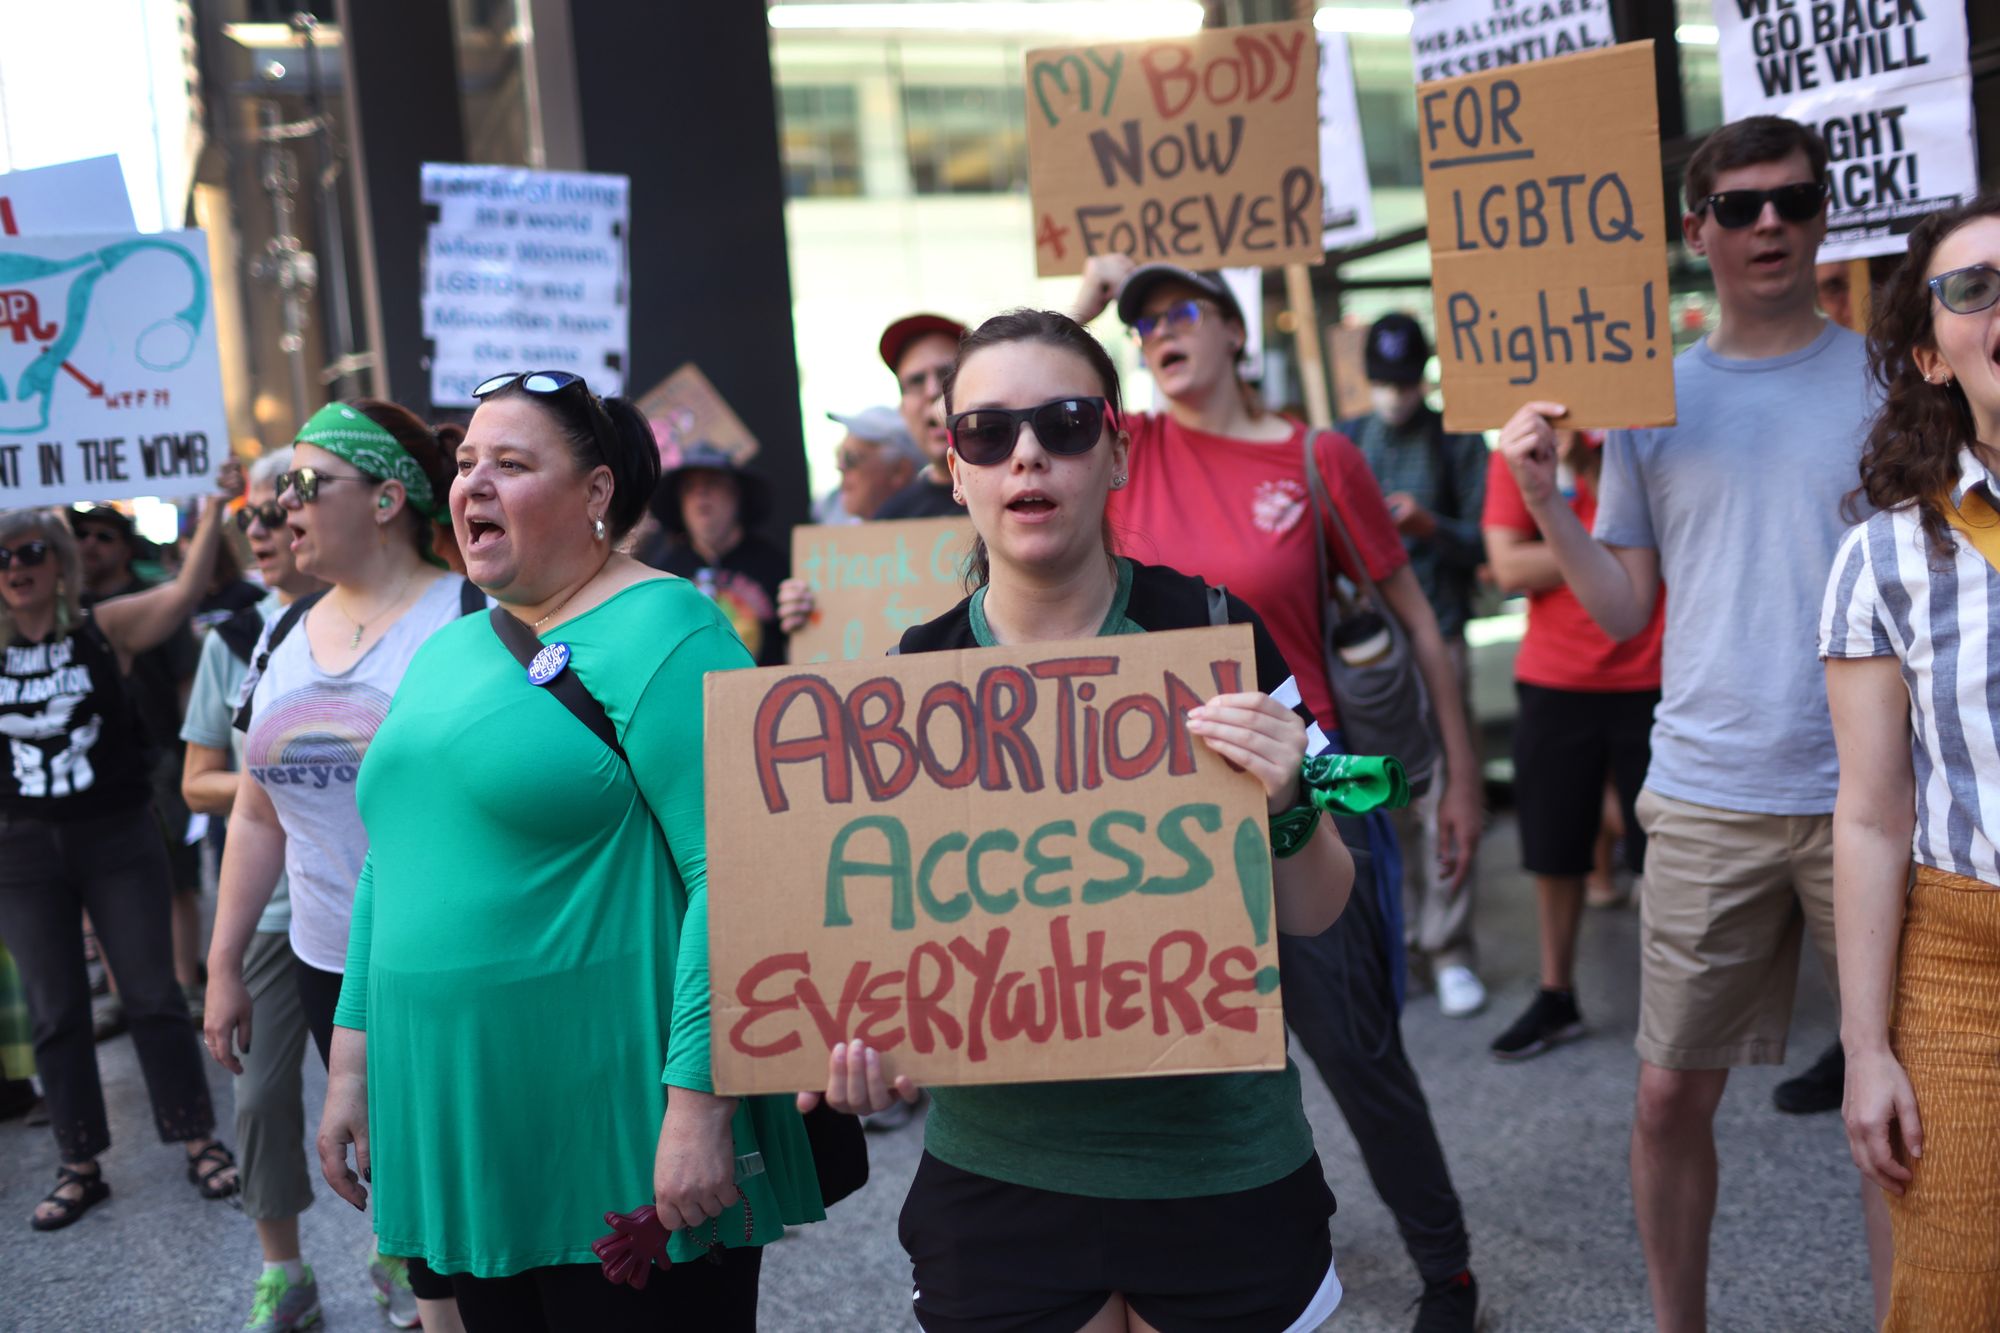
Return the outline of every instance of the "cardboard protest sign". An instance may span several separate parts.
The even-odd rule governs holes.
[[[836,525],[803,525],[792,528],[792,574],[811,587],[816,605],[811,621],[789,637],[788,660],[794,664],[882,658],[898,645],[905,630],[938,617],[964,597],[964,575],[974,539],[969,519],[945,518]]]
[[[1716,6],[1725,115],[1730,121],[1761,113],[1784,116],[1815,127],[1828,143],[1831,193],[1827,236],[1817,256],[1823,262],[1902,252],[1908,233],[1922,217],[1979,192],[1966,11],[1956,0],[1720,0]]]
[[[1345,33],[1319,33],[1320,62],[1319,95],[1320,174],[1322,190],[1322,247],[1326,250],[1365,243],[1375,237],[1368,169],[1348,41]]]
[[[1412,0],[1411,38],[1416,80],[1420,84],[1611,46],[1615,41],[1609,0]]]
[[[1498,428],[1525,401],[1550,399],[1571,409],[1563,425],[1581,428],[1671,424],[1674,404],[1658,123],[1651,43],[1634,44],[1420,86],[1417,95],[1438,352],[1442,369],[1446,423],[1453,431]]]
[[[199,230],[139,236],[128,234],[0,238],[0,509],[146,496],[173,497],[206,492],[229,449],[213,315],[206,238]]]
[[[1333,373],[1336,419],[1345,419],[1366,415],[1374,411],[1372,394],[1366,375],[1366,342],[1368,326],[1359,324],[1340,324],[1329,329],[1327,336]]]
[[[759,452],[758,441],[698,367],[692,362],[684,364],[636,401],[641,413],[654,425],[664,467],[677,466],[681,453],[696,443],[706,443],[721,450],[739,463],[745,463]]]
[[[131,233],[138,230],[117,155],[107,155],[44,167],[0,174],[0,236]]]
[[[617,175],[533,171],[510,167],[426,163],[421,167],[422,200],[433,217],[427,236],[422,304],[424,336],[431,340],[431,398],[437,405],[472,406],[471,389],[495,373],[511,370],[565,370],[583,376],[598,395],[622,393],[628,357],[628,276],[629,180]]]
[[[1029,171],[1039,275],[1079,274],[1091,255],[1122,252],[1141,262],[1168,261],[1190,268],[1318,263],[1322,257],[1316,81],[1318,54],[1310,22],[1209,29],[1185,38],[1030,51],[1026,60]]]
[[[1252,640],[1243,626],[917,656],[870,662],[713,673],[704,681],[707,734],[740,739],[706,747],[711,1024],[715,1091],[733,1095],[823,1087],[831,1045],[859,1037],[883,1052],[885,1071],[929,1084],[1023,1082],[1283,1067],[1285,1038],[1278,986],[1269,830],[1261,785],[1213,755],[1184,725],[1186,710],[1215,693],[1255,687]]]

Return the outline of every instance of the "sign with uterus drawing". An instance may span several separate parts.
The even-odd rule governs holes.
[[[206,492],[229,451],[206,241],[203,232],[0,237],[0,509],[146,496],[175,497]]]

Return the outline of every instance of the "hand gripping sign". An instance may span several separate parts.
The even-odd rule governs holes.
[[[886,1071],[931,1084],[1023,1082],[1283,1067],[1268,819],[1261,785],[1214,755],[1186,728],[1186,711],[1210,696],[1255,687],[1250,630],[1234,627],[709,675],[705,683],[707,732],[706,760],[711,1014],[715,1091],[732,1095],[823,1087],[831,1046],[858,1037],[882,1052]]]
[[[1668,325],[1664,203],[1651,43],[1641,42],[1419,86],[1417,117],[1432,260],[1436,342],[1442,369],[1446,424],[1453,430],[1497,429],[1525,402],[1545,399],[1569,406],[1565,427],[1658,426],[1674,422],[1671,334]]]

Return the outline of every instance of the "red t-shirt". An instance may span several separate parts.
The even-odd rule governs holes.
[[[1132,435],[1127,487],[1111,494],[1110,515],[1118,551],[1138,561],[1170,567],[1226,588],[1251,606],[1266,624],[1298,682],[1304,702],[1326,728],[1338,722],[1324,669],[1323,620],[1302,443],[1305,426],[1297,425],[1285,443],[1254,442],[1186,429],[1165,415],[1133,414],[1122,422]],[[1378,583],[1407,562],[1407,555],[1375,480],[1359,452],[1345,437],[1326,431],[1317,443],[1319,467],[1331,498],[1371,575]],[[1353,576],[1340,544],[1328,528],[1326,537],[1334,568]]]
[[[1650,624],[1637,636],[1621,643],[1613,640],[1595,623],[1567,585],[1530,592],[1528,625],[1517,656],[1515,672],[1518,681],[1547,688],[1594,692],[1656,691],[1661,685],[1661,647],[1666,594],[1662,585]],[[1490,459],[1482,526],[1505,528],[1532,538],[1540,534],[1501,452],[1495,450]],[[1594,491],[1580,483],[1569,505],[1587,531],[1592,527],[1597,506]]]

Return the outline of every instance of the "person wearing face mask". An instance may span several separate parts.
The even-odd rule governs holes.
[[[1987,742],[2000,722],[1993,689],[2000,680],[2000,541],[2000,194],[1990,194],[1922,221],[1877,307],[1869,345],[1871,368],[1887,399],[1867,438],[1858,497],[1878,511],[1849,532],[1832,562],[1820,624],[1820,648],[1841,768],[1833,821],[1834,888],[1846,1067],[1845,1121],[1852,1156],[1869,1184],[1887,1194],[1895,1241],[1884,1331],[1988,1329],[2000,1302],[2000,1004],[2000,831],[1991,802],[2000,785],[2000,760]]]
[[[1376,411],[1336,425],[1355,443],[1379,483],[1410,558],[1410,567],[1434,612],[1457,681],[1455,695],[1469,712],[1470,678],[1465,632],[1479,566],[1486,558],[1480,525],[1489,452],[1481,435],[1446,433],[1441,415],[1425,401],[1425,383],[1431,351],[1421,327],[1407,314],[1390,312],[1368,329],[1363,361]],[[1444,1015],[1465,1018],[1483,1009],[1487,995],[1477,974],[1473,932],[1474,874],[1449,887],[1437,870],[1440,789],[1436,788],[1393,816],[1403,849],[1406,940],[1413,956],[1427,964]]]
[[[1318,590],[1321,548],[1332,568],[1354,579],[1346,544],[1315,519],[1304,462],[1306,426],[1266,410],[1238,373],[1246,335],[1242,313],[1224,282],[1212,275],[1107,254],[1089,260],[1073,314],[1082,322],[1112,303],[1138,341],[1168,408],[1162,414],[1127,414],[1132,441],[1128,485],[1115,494],[1109,509],[1121,550],[1228,587],[1258,611],[1293,670],[1305,706],[1338,745],[1338,717],[1324,665],[1324,609]],[[1401,870],[1395,835],[1385,813],[1367,817],[1368,887],[1329,932],[1279,940],[1287,1021],[1322,1075],[1361,1147],[1373,1183],[1393,1214],[1424,1285],[1415,1326],[1424,1333],[1451,1333],[1476,1327],[1480,1307],[1463,1216],[1421,1086],[1401,1040]],[[1482,827],[1480,778],[1449,655],[1375,481],[1357,450],[1344,437],[1327,431],[1312,437],[1317,470],[1360,559],[1405,629],[1434,708],[1444,759],[1437,856],[1444,883],[1456,887],[1470,871]]]
[[[761,477],[715,446],[697,443],[683,452],[676,466],[663,475],[651,506],[661,533],[637,555],[642,563],[692,581],[721,608],[758,665],[783,664],[787,637],[778,625],[777,596],[790,566],[787,554],[751,530],[769,511],[768,491]]]

